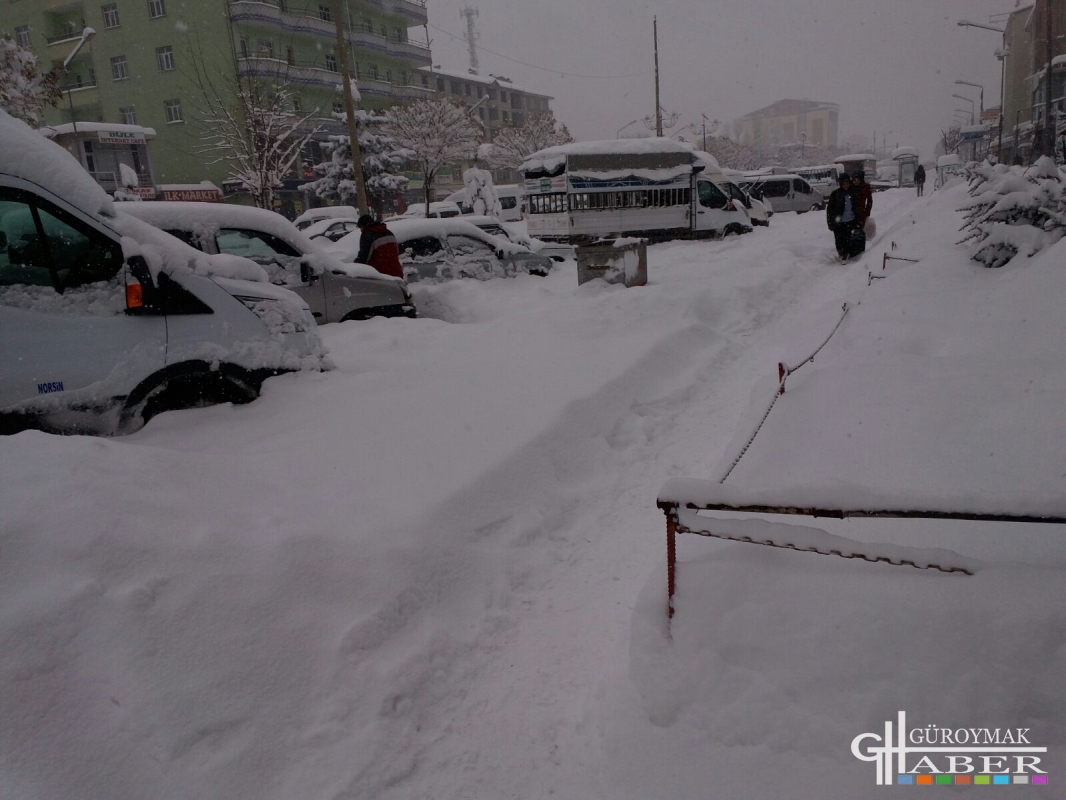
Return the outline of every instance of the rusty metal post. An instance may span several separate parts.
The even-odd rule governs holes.
[[[887,261],[888,259],[888,255],[887,250],[883,255],[882,270],[885,271],[886,269]]]
[[[667,552],[668,584],[668,620],[674,616],[673,599],[675,591],[676,553],[676,536],[677,516],[676,506],[666,510],[667,522]]]
[[[785,382],[788,372],[787,368],[783,362],[779,362],[778,366],[779,384],[779,394],[785,394]]]

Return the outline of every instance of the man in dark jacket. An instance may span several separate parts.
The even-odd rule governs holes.
[[[867,221],[872,214],[873,199],[871,186],[865,182],[865,175],[863,170],[857,170],[852,176],[852,186],[859,200],[857,215],[860,226],[864,228]]]
[[[926,173],[923,165],[919,164],[916,169],[914,176],[914,179],[917,190],[917,196],[920,197],[924,195],[924,186],[926,179]]]
[[[403,278],[403,271],[399,256],[399,251],[396,238],[382,222],[375,221],[370,215],[363,214],[357,221],[357,226],[361,232],[359,252],[355,262],[368,264],[383,274]]]
[[[853,232],[858,228],[858,214],[859,198],[858,193],[852,185],[850,176],[842,173],[839,177],[839,187],[831,193],[827,203],[827,225],[834,234],[837,252],[841,260],[845,261],[853,254],[852,239]]]

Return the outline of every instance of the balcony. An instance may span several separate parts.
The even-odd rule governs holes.
[[[56,45],[73,44],[81,38],[84,26],[84,24],[76,30],[68,30],[60,32],[52,36],[46,37],[46,42],[49,47]]]
[[[338,87],[342,85],[340,73],[312,63],[302,62],[290,63],[282,59],[263,57],[249,57],[238,57],[238,68],[241,76],[264,77],[285,80],[295,85]]]
[[[73,9],[81,10],[82,4],[82,0],[38,0],[38,6],[39,10],[47,14],[52,13],[64,12]]]
[[[256,22],[276,26],[287,31],[314,35],[334,40],[336,35],[334,23],[314,16],[283,10],[276,4],[254,0],[230,0],[230,17],[235,22]],[[389,38],[359,27],[351,28],[345,25],[345,35],[350,46],[416,62],[420,65],[428,65],[432,62],[429,46],[420,43]],[[418,6],[407,0],[403,0],[404,4]]]
[[[411,26],[421,26],[427,24],[428,18],[425,0],[384,0],[384,8],[394,14],[408,18],[410,22]]]

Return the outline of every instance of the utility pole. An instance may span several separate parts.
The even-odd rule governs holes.
[[[651,17],[651,31],[653,36],[655,36],[656,50],[656,136],[660,138],[663,133],[663,108],[659,104],[659,17]],[[1048,75],[1051,76],[1051,67],[1048,67]],[[1049,4],[1052,1],[1048,0]]]
[[[465,6],[460,12],[460,16],[465,19],[467,27],[465,38],[468,46],[469,56],[469,72],[477,76],[479,69],[479,64],[476,46],[476,42],[479,38],[479,34],[476,29],[474,20],[478,15],[478,9]]]
[[[702,121],[702,134],[703,146],[702,148],[703,152],[707,152],[707,138],[706,123],[707,119],[706,114],[701,113]]]
[[[1052,101],[1053,43],[1053,0],[1046,0],[1046,23],[1047,59],[1045,85],[1045,99],[1044,120],[1042,140],[1042,155],[1054,157],[1055,132],[1051,116]]]
[[[337,55],[343,84],[342,90],[344,99],[350,143],[350,150],[354,180],[356,184],[357,203],[360,213],[369,213],[370,209],[362,166],[361,153],[358,138],[358,130],[355,115],[355,108],[351,88],[351,82],[341,10],[340,0],[331,0],[331,10],[335,26]]]

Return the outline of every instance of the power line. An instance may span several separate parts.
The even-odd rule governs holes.
[[[553,68],[549,68],[516,59],[491,50],[483,46],[479,45],[480,50],[514,63],[562,76],[593,79],[625,79],[650,75],[654,70],[647,70],[642,72],[619,75],[593,75],[568,72]],[[456,40],[466,42],[466,37],[457,35],[427,22],[427,27],[446,35]]]

